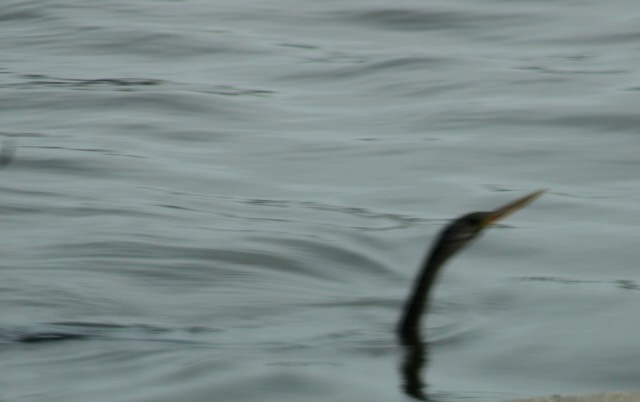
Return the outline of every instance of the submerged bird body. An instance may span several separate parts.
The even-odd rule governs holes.
[[[487,227],[538,198],[545,190],[540,190],[510,203],[494,211],[469,213],[456,219],[441,231],[423,263],[411,293],[405,305],[401,319],[398,326],[398,332],[403,344],[414,344],[420,341],[420,326],[424,311],[428,306],[429,295],[438,274],[446,261],[478,237],[481,232]]]

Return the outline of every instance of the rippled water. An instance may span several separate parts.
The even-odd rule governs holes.
[[[1,173],[3,240],[0,398],[5,401],[303,401],[412,400],[407,390],[406,355],[392,331],[426,246],[447,220],[467,211],[493,208],[537,188],[551,189],[541,200],[504,222],[450,264],[438,285],[428,325],[424,367],[414,376],[430,399],[437,402],[492,401],[537,395],[637,389],[640,380],[638,234],[640,146],[640,9],[635,1],[365,1],[150,1],[8,0],[1,3],[2,42],[0,117],[2,133],[15,139],[18,148],[14,163]]]

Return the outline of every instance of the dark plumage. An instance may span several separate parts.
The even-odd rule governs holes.
[[[458,218],[443,229],[436,240],[423,264],[415,281],[413,289],[404,307],[401,319],[398,326],[398,332],[403,344],[414,344],[420,341],[420,326],[424,311],[427,306],[430,292],[440,270],[447,260],[475,239],[486,227],[523,207],[543,194],[545,190],[540,190],[512,202],[496,210],[487,212],[473,212]]]

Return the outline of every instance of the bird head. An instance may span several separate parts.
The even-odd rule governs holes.
[[[462,216],[456,219],[443,229],[433,247],[431,254],[434,263],[441,263],[469,244],[481,234],[483,230],[530,203],[542,195],[547,190],[540,190],[511,202],[493,211],[479,212],[473,212]]]

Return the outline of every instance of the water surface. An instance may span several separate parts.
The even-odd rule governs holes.
[[[635,1],[383,1],[110,1],[92,4],[75,0],[34,1],[7,0],[0,7],[3,26],[0,113],[3,134],[19,144],[15,161],[0,177],[3,194],[2,293],[0,397],[7,401],[297,401],[412,400],[403,387],[402,365],[405,355],[392,330],[426,246],[448,220],[467,211],[490,209],[538,188],[551,189],[541,200],[505,221],[448,266],[437,289],[426,332],[428,357],[419,376],[431,401],[492,401],[537,395],[631,390],[638,387],[640,279],[638,273],[640,79],[638,47],[640,12]]]

